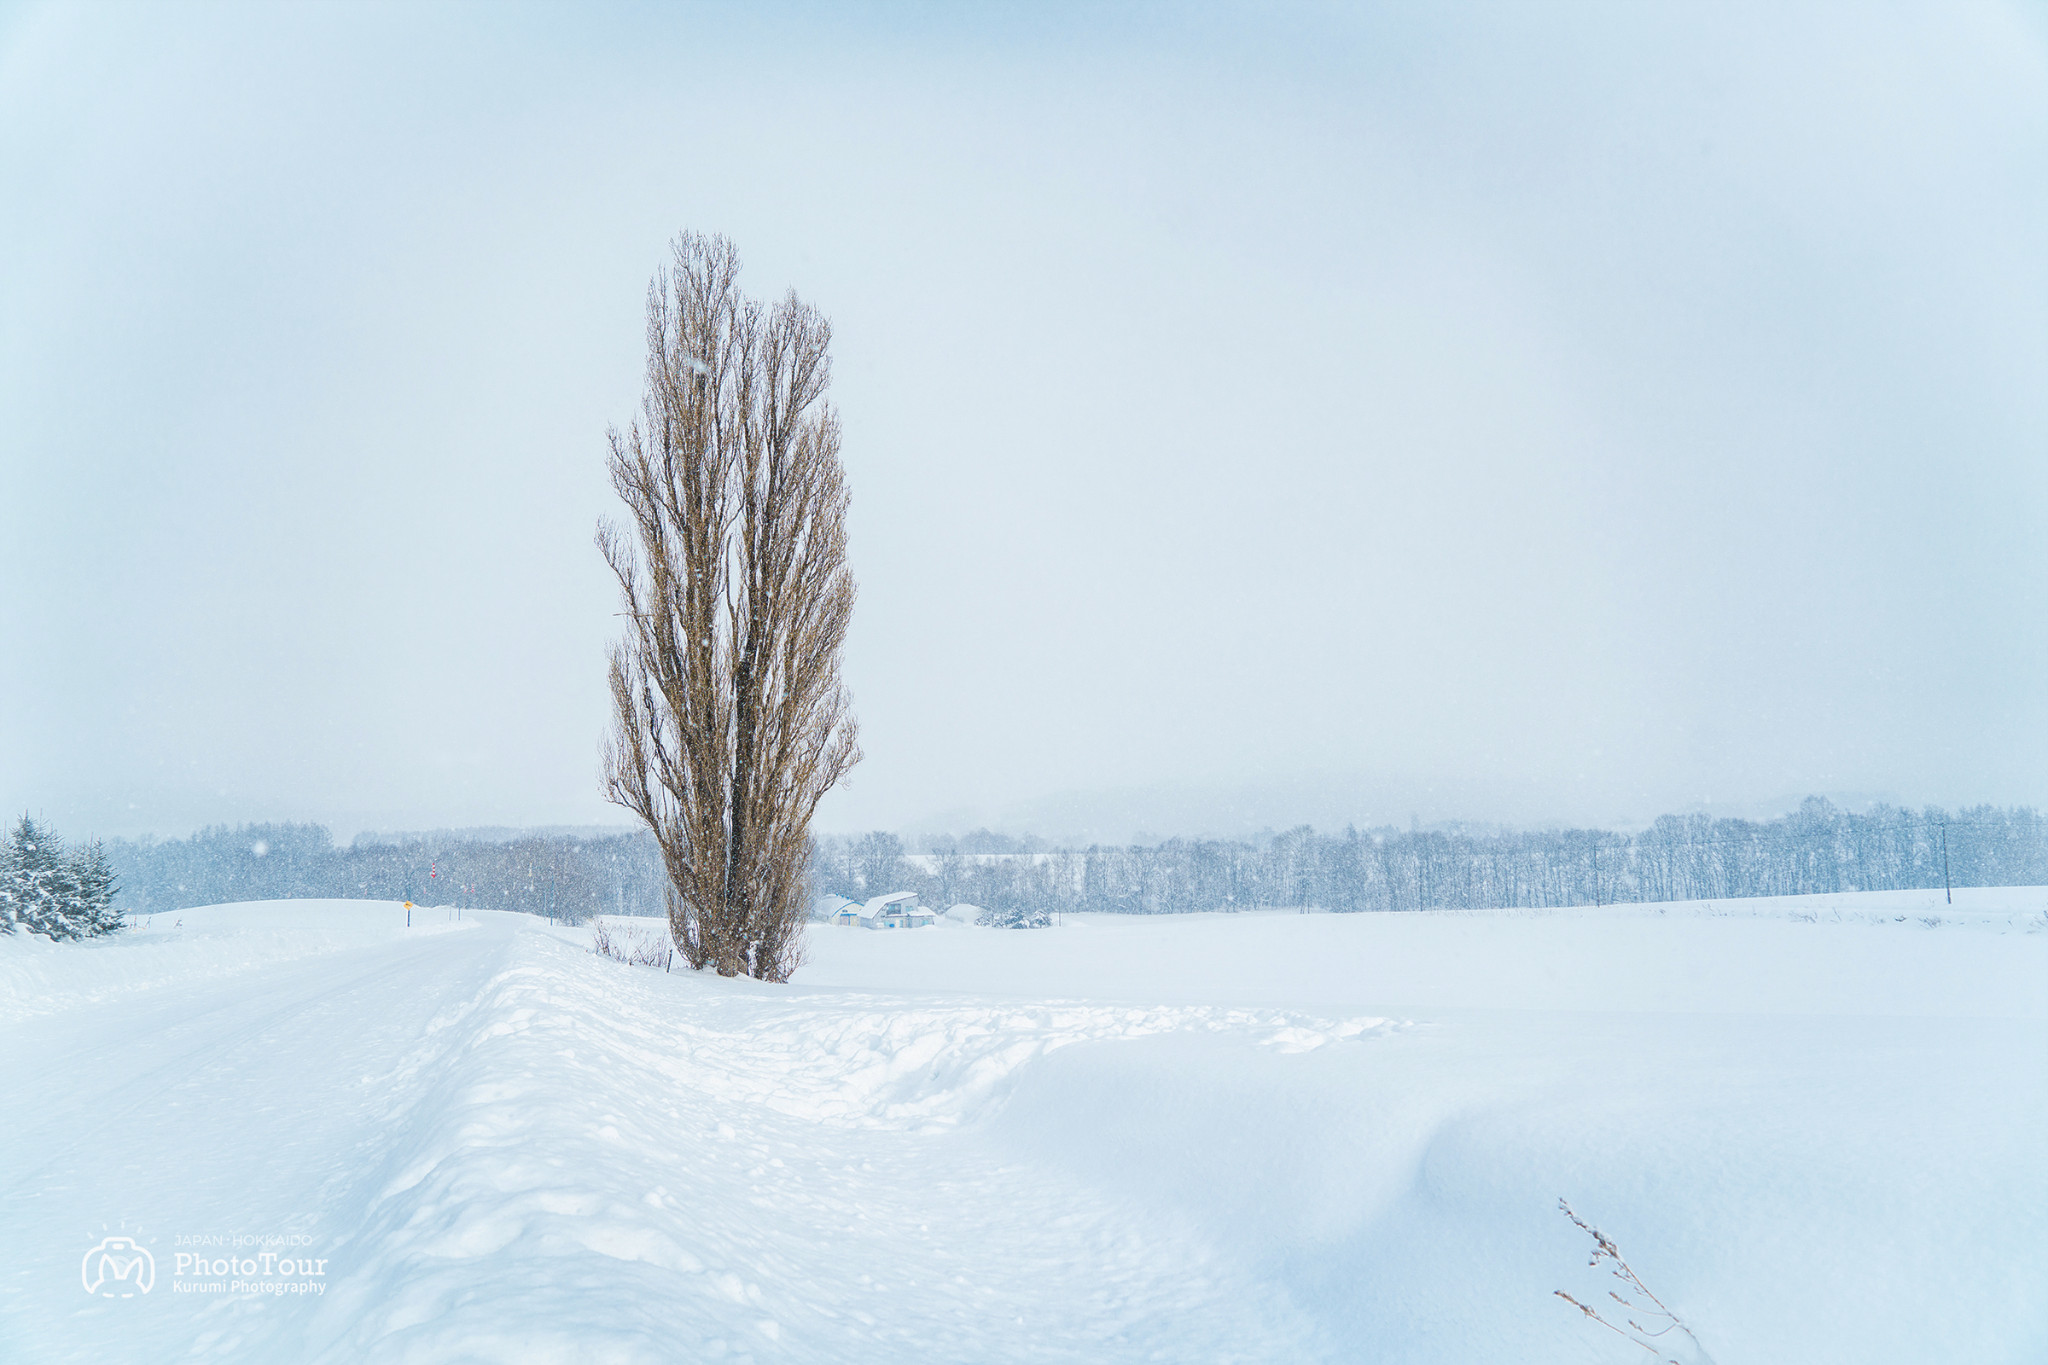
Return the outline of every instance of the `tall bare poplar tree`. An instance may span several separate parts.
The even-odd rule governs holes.
[[[610,684],[616,713],[602,768],[607,797],[645,820],[660,848],[668,874],[670,930],[679,951],[695,967],[784,981],[801,961],[801,930],[808,913],[808,825],[819,800],[861,757],[839,663],[856,591],[847,563],[839,421],[824,397],[829,381],[829,322],[792,293],[766,309],[739,291],[739,257],[725,238],[682,234],[648,292],[646,385],[641,418],[625,432],[610,431],[609,473],[628,516],[599,524],[597,542],[620,584],[627,630],[611,651]]]

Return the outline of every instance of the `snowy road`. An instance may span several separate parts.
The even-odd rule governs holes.
[[[1559,1308],[1552,1289],[1582,1290],[1583,1246],[1553,1205],[1569,1193],[1695,1321],[1720,1362],[2034,1362],[2048,1353],[2048,1180],[2036,1152],[2048,1119],[2048,892],[1965,895],[1951,911],[1867,899],[1543,916],[1238,916],[1090,922],[1042,932],[815,930],[812,965],[784,988],[626,967],[590,955],[580,933],[495,914],[461,925],[362,902],[279,903],[189,911],[93,946],[0,941],[0,1106],[8,1116],[0,1183],[0,1361],[1428,1361],[1606,1362],[1641,1356]],[[87,1292],[81,1259],[107,1236],[131,1238],[155,1258],[151,1293]],[[255,1257],[318,1263],[314,1275],[209,1275],[191,1260]],[[244,1279],[319,1292],[243,1292]]]
[[[358,1200],[402,1133],[393,1121],[417,1088],[397,1067],[447,1000],[480,990],[504,952],[507,936],[473,931],[376,942],[185,986],[176,985],[13,1023],[0,1074],[23,1159],[0,1174],[0,1215],[15,1261],[0,1307],[0,1339],[28,1359],[139,1358],[203,1358],[307,1320],[316,1303],[170,1293],[179,1239],[291,1233],[320,1227]],[[164,1291],[130,1301],[95,1302],[53,1280],[52,1269],[76,1260],[104,1234],[126,1230],[154,1244]],[[185,1251],[226,1254],[212,1242],[189,1241]]]

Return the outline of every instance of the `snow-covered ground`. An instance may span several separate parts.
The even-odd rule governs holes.
[[[1552,1296],[1603,1294],[1559,1196],[1603,1228],[1722,1365],[1744,1362],[2040,1362],[2048,1343],[2048,889],[1851,896],[1558,912],[1089,918],[1042,930],[812,928],[809,964],[784,987],[623,966],[588,953],[586,932],[489,912],[464,921],[359,901],[276,903],[162,914],[131,936],[79,946],[1,939],[0,1361],[1252,1360],[1618,1362],[1650,1358]],[[150,1251],[156,1278],[147,1295],[107,1277],[89,1294],[80,1258],[110,1235]],[[273,1261],[208,1277],[194,1260],[257,1259]]]

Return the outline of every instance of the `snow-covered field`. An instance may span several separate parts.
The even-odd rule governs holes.
[[[1603,1294],[1559,1196],[1604,1229],[1721,1363],[2048,1361],[2048,889],[1870,895],[1565,912],[1088,919],[1041,931],[812,929],[810,963],[784,987],[627,967],[588,953],[586,932],[489,912],[461,923],[370,902],[291,902],[182,911],[116,940],[77,945],[1,940],[0,1361],[1183,1361],[1620,1362],[1650,1358],[1552,1296]],[[86,1253],[111,1235],[152,1253],[153,1287],[99,1273]]]

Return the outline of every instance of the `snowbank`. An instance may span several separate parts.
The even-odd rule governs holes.
[[[0,1338],[28,1359],[551,1361],[1233,1360],[1619,1362],[1641,1357],[1552,1296],[1599,1297],[1582,1236],[1554,1211],[1562,1195],[1608,1232],[1725,1365],[1741,1362],[2032,1362],[2048,1356],[2048,1174],[2037,1153],[2048,1109],[2048,892],[1961,893],[1954,909],[1866,900],[1514,914],[1091,919],[1043,931],[893,935],[814,927],[810,963],[788,987],[626,966],[590,953],[587,931],[487,913],[469,934],[405,929],[378,905],[221,907],[110,946],[0,947],[0,979],[17,1008],[0,1074],[22,1160],[0,1172],[0,1236],[21,1272],[0,1289]],[[303,1234],[332,1267],[318,1294],[105,1300],[80,1293],[78,1256],[117,1226],[170,1253],[184,1234],[239,1230]]]
[[[1623,1361],[1642,1353],[1581,1319],[1551,1291],[1607,1302],[1584,1238],[1555,1211],[1564,1195],[1618,1241],[1653,1286],[1689,1318],[1720,1361],[2025,1361],[2048,1358],[2048,1179],[2031,1151],[2048,1106],[2048,893],[2037,888],[1857,895],[1550,912],[1079,918],[1060,930],[886,943],[818,938],[802,984],[1247,1007],[1272,1005],[1413,1020],[1369,1035],[1370,1045],[1278,1058],[1241,1035],[1184,1031],[1062,1051],[1029,1068],[982,1132],[1011,1158],[1049,1165],[1281,1287],[1339,1360]]]

